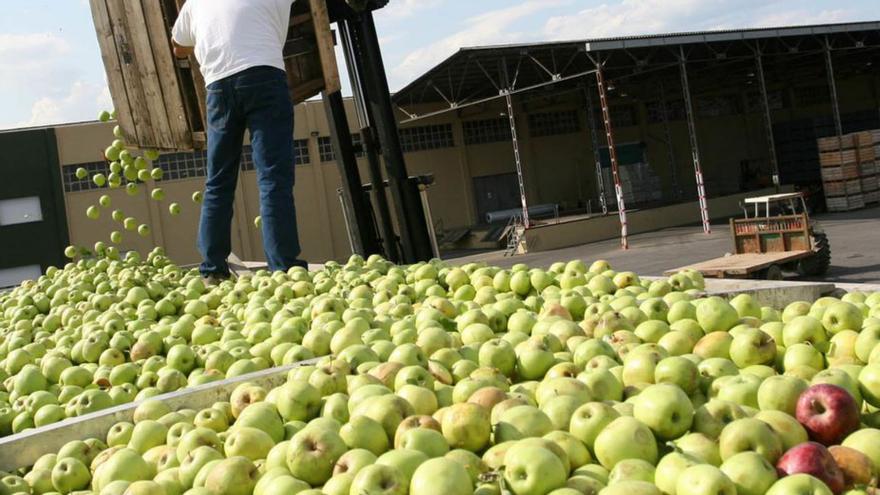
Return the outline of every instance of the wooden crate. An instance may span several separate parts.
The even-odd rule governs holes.
[[[862,192],[863,191],[864,193],[877,191],[880,187],[880,182],[877,175],[871,176],[864,176],[860,178]]]
[[[848,150],[824,152],[820,153],[820,162],[821,166],[826,167],[839,166],[843,164],[848,164],[857,163],[858,156],[855,149],[848,149]]]
[[[849,196],[833,197],[826,197],[826,206],[829,211],[850,211],[866,207],[865,206],[865,197],[861,194],[854,194]]]
[[[844,196],[851,194],[857,194],[862,192],[860,179],[857,178],[844,181],[828,181],[824,183],[824,188],[826,197],[831,196],[833,197]]]
[[[174,59],[170,37],[170,31],[185,0],[89,0],[104,65],[119,124],[128,145],[143,149],[186,151],[203,148],[206,142],[205,131],[205,85],[194,57],[187,60]],[[341,88],[326,0],[302,0],[294,3],[284,55],[294,105],[324,91],[333,92]]]
[[[821,173],[823,181],[827,182],[832,181],[841,181],[847,179],[858,179],[860,176],[860,170],[858,164],[844,164],[846,165],[836,166],[821,167]]]
[[[864,202],[867,204],[874,204],[880,202],[880,190],[869,192],[863,194],[864,198]]]
[[[854,141],[852,135],[845,135],[841,137],[835,136],[820,138],[817,141],[819,151],[822,152],[832,151],[851,148],[854,146]]]
[[[859,172],[861,176],[868,176],[875,175],[880,173],[880,168],[878,168],[878,160],[872,161],[866,161],[859,164]]]

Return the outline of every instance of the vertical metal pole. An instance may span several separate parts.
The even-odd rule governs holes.
[[[619,174],[617,155],[613,135],[613,131],[603,72],[601,63],[597,61],[596,66],[596,76],[601,108],[609,152],[612,174],[614,182],[616,198],[621,228],[621,243],[622,249],[628,249],[628,228],[625,204]]]
[[[436,233],[433,227],[434,224],[427,192],[427,186],[423,184],[419,184],[418,189],[419,187],[420,196],[425,216],[426,222],[429,226],[429,234],[434,255],[435,258],[440,258],[440,252]]]
[[[679,46],[679,62],[684,99],[688,125],[688,129],[696,180],[699,204],[703,228],[704,232],[707,234],[711,233],[711,226],[709,216],[704,180],[702,171],[700,154],[696,132],[695,119],[689,84],[683,47]]]
[[[394,202],[403,254],[402,262],[413,263],[430,259],[432,254],[428,231],[417,189],[409,180],[393,108],[382,56],[372,12],[361,13],[352,23],[357,25],[357,29],[351,30],[352,42],[357,48],[358,55],[362,60],[364,70],[359,72],[368,108],[372,115],[376,136],[379,140],[388,178],[390,191]]]
[[[347,226],[349,225],[350,219],[349,208],[345,197],[344,188],[338,188],[337,191],[339,199],[344,220]],[[347,234],[351,250],[353,253],[357,252],[352,233],[351,229],[346,229]]]
[[[527,200],[524,185],[524,178],[520,151],[519,147],[515,116],[512,99],[510,93],[506,91],[505,95],[513,148],[516,168],[517,172],[522,210],[522,217],[525,228],[528,229],[530,225]]]
[[[840,157],[841,170],[843,170],[844,163],[842,137],[843,133],[842,120],[840,114],[839,102],[831,51],[830,39],[826,36],[824,40],[823,47],[828,81],[835,129],[838,140],[838,146]],[[844,173],[843,180],[843,189],[847,204],[846,208],[849,209],[849,194],[847,184],[847,179]]]
[[[371,209],[361,190],[362,185],[354,151],[341,92],[336,92],[323,95],[325,110],[328,121],[332,143],[343,186],[343,196],[345,200],[351,207],[350,211],[352,215],[347,217],[347,227],[352,240],[353,252],[362,255],[367,255],[381,252],[381,247],[376,237],[375,227],[371,214]]]
[[[381,240],[386,258],[393,262],[401,262],[400,252],[398,248],[397,237],[391,217],[386,188],[380,186],[384,181],[375,137],[372,126],[372,116],[369,108],[366,104],[360,75],[364,70],[361,57],[358,56],[350,32],[354,27],[351,23],[344,21],[339,23],[339,29],[344,55],[348,69],[358,118],[362,144],[367,161],[370,181],[378,186],[373,189],[375,205],[379,218],[378,226],[381,232]]]
[[[590,133],[595,165],[595,170],[597,181],[597,188],[599,199],[603,214],[607,215],[608,211],[607,200],[601,161],[601,154],[599,148],[598,132],[596,128],[593,98],[589,88],[585,86],[585,91],[587,99],[587,104],[588,124]]]
[[[756,69],[762,101],[764,122],[766,130],[766,134],[768,142],[770,162],[772,171],[772,181],[778,192],[780,185],[780,179],[773,127],[763,65],[763,59],[760,46],[756,46]]]
[[[661,115],[663,123],[667,148],[668,159],[672,178],[673,192],[673,198],[677,200],[681,197],[681,192],[678,180],[678,175],[677,164],[672,137],[669,115],[669,109],[665,89],[665,85],[661,79],[659,84],[661,96]]]

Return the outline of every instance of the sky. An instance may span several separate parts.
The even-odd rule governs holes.
[[[873,20],[880,20],[880,2],[875,0],[469,0],[390,0],[389,6],[375,14],[392,92],[402,87],[462,47],[535,41],[581,39],[611,36]],[[94,120],[99,112],[112,106],[87,0],[0,0],[0,129]]]

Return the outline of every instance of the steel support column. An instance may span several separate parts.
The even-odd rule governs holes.
[[[763,65],[763,57],[760,47],[757,47],[755,52],[756,56],[756,74],[758,79],[762,102],[763,116],[767,139],[770,162],[772,173],[772,181],[777,190],[780,186],[780,177],[772,121]]]
[[[662,115],[667,151],[668,159],[672,178],[673,194],[673,198],[677,200],[681,197],[681,189],[678,180],[678,176],[677,163],[669,118],[669,111],[664,84],[661,78],[659,85],[661,97]]]
[[[345,215],[349,235],[354,253],[364,256],[382,252],[381,246],[376,236],[376,230],[368,203],[362,190],[362,184],[353,147],[342,95],[339,91],[323,95],[331,139],[342,182],[343,199],[350,207],[350,215]]]
[[[339,23],[339,30],[344,55],[349,73],[361,137],[363,151],[368,163],[368,169],[371,183],[379,185],[384,183],[379,156],[380,152],[377,145],[372,125],[373,120],[370,109],[366,103],[360,74],[365,71],[362,60],[352,42],[350,31],[354,27],[351,23],[343,21]],[[373,189],[373,197],[378,215],[378,224],[381,234],[381,242],[384,249],[384,255],[390,261],[397,263],[401,261],[401,256],[397,236],[391,216],[386,188],[378,186]]]
[[[409,180],[393,108],[384,65],[373,16],[371,12],[364,12],[351,22],[350,29],[351,41],[362,61],[364,70],[358,73],[361,82],[367,109],[371,113],[376,134],[384,161],[398,224],[399,234],[402,250],[402,262],[409,263],[430,260],[433,254],[428,229],[434,227],[426,225],[418,190]]]
[[[688,128],[691,149],[698,195],[698,200],[704,233],[708,234],[711,233],[711,227],[704,181],[701,164],[701,159],[696,131],[695,118],[688,77],[686,64],[686,60],[683,47],[679,47],[679,64]]]
[[[613,134],[613,128],[610,113],[610,108],[608,102],[604,77],[601,62],[596,61],[596,70],[597,87],[600,99],[600,103],[608,148],[618,210],[621,229],[621,245],[622,249],[628,249],[628,230],[626,210],[620,179],[616,149]]]
[[[599,149],[599,145],[598,132],[596,128],[596,121],[592,94],[587,86],[585,87],[588,122],[595,165],[595,169],[599,199],[603,215],[607,215],[608,211],[607,200],[601,161],[601,155]]]
[[[841,166],[844,162],[842,137],[843,135],[842,118],[841,120],[838,94],[831,50],[830,41],[826,35],[823,44],[824,55],[832,109],[835,130],[838,142],[838,146]],[[849,192],[846,179],[844,180],[843,187],[844,196],[846,197],[847,204],[849,204]]]
[[[512,144],[517,174],[522,210],[522,219],[525,228],[529,228],[530,224],[528,209],[528,205],[525,191],[523,170],[521,157],[518,140],[518,135],[516,125],[516,121],[512,99],[510,93],[506,93],[505,97],[510,128]]]
[[[837,89],[830,43],[826,36],[823,45],[826,69],[832,107],[833,117],[836,134],[840,140],[843,134],[842,121],[840,114],[839,99]]]

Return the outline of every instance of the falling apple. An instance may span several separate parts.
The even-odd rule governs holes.
[[[88,174],[88,172],[85,168],[81,167],[78,167],[75,172],[75,174],[76,178],[81,180],[87,178]]]
[[[152,179],[158,181],[162,180],[163,176],[163,171],[160,167],[155,167],[150,170],[150,175]]]
[[[138,234],[142,237],[146,237],[150,235],[151,230],[149,226],[145,224],[142,224],[138,226],[137,230]]]
[[[157,201],[161,201],[165,199],[165,193],[163,189],[160,188],[156,188],[151,191],[151,197],[152,199]]]
[[[137,195],[139,191],[139,187],[137,183],[133,182],[129,182],[125,187],[127,195],[132,196],[133,196]]]
[[[169,206],[169,212],[172,216],[176,216],[180,214],[181,212],[181,207],[178,203],[174,202],[176,203],[171,203]]]
[[[107,180],[106,176],[101,173],[99,173],[94,175],[92,179],[95,185],[99,186],[97,187],[102,187],[106,184]]]
[[[192,195],[192,200],[194,203],[199,204],[203,201],[203,192],[201,191],[195,191]]]
[[[97,206],[93,205],[91,205],[87,208],[86,213],[86,215],[89,219],[96,220],[100,217],[100,210]]]
[[[110,206],[111,204],[111,200],[110,196],[106,195],[102,195],[99,199],[99,205],[102,207],[106,208]]]

